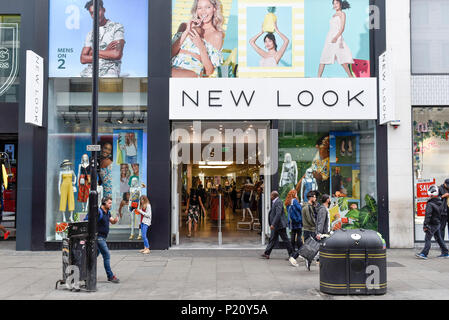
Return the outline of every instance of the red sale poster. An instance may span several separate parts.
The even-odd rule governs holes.
[[[416,190],[417,198],[428,198],[427,191],[430,186],[435,184],[435,178],[433,179],[421,179],[417,180],[416,186]]]
[[[416,213],[417,211],[417,216],[424,217],[425,215],[426,203],[428,202],[425,200],[423,201],[418,201],[417,204]]]

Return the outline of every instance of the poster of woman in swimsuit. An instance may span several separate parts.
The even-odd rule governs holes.
[[[210,77],[223,62],[222,48],[224,39],[223,24],[224,20],[222,10],[222,4],[220,0],[193,0],[190,19],[180,24],[172,40],[171,61],[172,73],[172,77],[188,78],[205,77]]]

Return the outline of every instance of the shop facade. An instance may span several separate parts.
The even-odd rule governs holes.
[[[377,230],[389,242],[388,187],[387,152],[387,127],[379,125],[377,95],[378,56],[385,51],[385,1],[353,0],[350,16],[354,17],[345,40],[354,53],[353,79],[346,79],[345,69],[337,64],[325,68],[322,79],[316,77],[321,52],[332,13],[328,1],[284,1],[280,4],[267,1],[223,1],[224,29],[223,60],[212,75],[198,79],[181,79],[172,74],[172,46],[179,26],[191,8],[182,8],[177,2],[140,0],[132,8],[120,1],[104,1],[105,17],[112,20],[115,40],[122,46],[114,63],[101,70],[99,94],[100,193],[113,199],[113,214],[120,216],[120,223],[112,227],[109,239],[111,248],[140,248],[139,219],[132,211],[132,202],[143,195],[149,196],[154,217],[149,239],[153,249],[196,246],[186,235],[186,202],[189,191],[200,183],[211,189],[225,188],[234,182],[237,190],[244,188],[248,176],[261,189],[253,191],[261,205],[244,218],[240,207],[237,212],[208,208],[206,218],[211,221],[196,247],[215,247],[219,245],[234,247],[262,246],[269,234],[268,217],[270,191],[278,190],[283,200],[290,189],[297,188],[300,199],[311,189],[332,195],[335,201],[335,222],[345,217],[347,226]],[[18,205],[17,250],[47,250],[59,248],[68,221],[81,221],[86,214],[90,155],[86,148],[91,142],[91,82],[89,71],[89,33],[92,21],[84,1],[39,1],[27,6],[24,1],[1,5],[0,11],[21,16],[20,61],[24,61],[25,49],[32,50],[45,59],[45,71],[43,127],[37,127],[24,123],[25,69],[19,70],[18,129],[18,198],[22,199]],[[278,67],[261,67],[248,42],[257,30],[244,26],[261,25],[270,5],[277,5],[278,26],[290,40]],[[324,8],[329,12],[318,29],[324,41],[314,41],[312,17]],[[223,191],[219,200],[232,202]],[[40,30],[38,37],[30,34],[29,30]],[[238,223],[252,221],[246,233],[247,225]],[[224,216],[210,218],[218,212]],[[261,224],[254,227],[254,218]],[[283,38],[277,38],[280,47]]]

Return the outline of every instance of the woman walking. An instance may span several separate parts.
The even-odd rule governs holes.
[[[288,221],[291,231],[291,243],[294,250],[299,249],[302,245],[302,208],[299,202],[297,195],[297,191],[293,188],[288,194],[284,203],[287,209],[288,215]]]
[[[148,236],[148,232],[149,228],[151,225],[152,215],[151,206],[149,200],[146,196],[142,195],[140,199],[140,209],[136,209],[141,216],[141,231],[142,237],[144,244],[144,249],[139,251],[140,252],[144,254],[148,254],[150,253]]]

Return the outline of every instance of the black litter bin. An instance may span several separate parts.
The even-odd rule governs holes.
[[[358,295],[381,295],[387,292],[386,251],[385,243],[380,234],[372,230],[356,229],[354,230],[338,230],[325,241],[321,244],[319,257],[320,263],[320,291],[327,294]]]
[[[58,283],[65,284],[69,275],[67,268],[70,266],[74,266],[78,267],[79,271],[79,281],[87,281],[87,251],[88,223],[87,221],[83,222],[77,222],[69,223],[68,228],[68,238],[63,239],[62,244],[63,276],[63,280],[59,280],[56,284],[56,288],[58,285]]]

